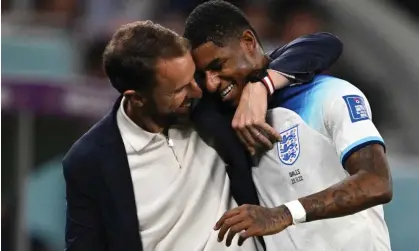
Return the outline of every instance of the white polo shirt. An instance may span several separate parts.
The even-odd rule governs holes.
[[[237,236],[231,247],[227,248],[224,243],[217,243],[217,233],[213,229],[216,222],[227,210],[237,206],[230,194],[229,182],[224,163],[214,150],[201,139],[194,130],[169,129],[170,142],[164,135],[150,133],[137,126],[125,113],[123,106],[124,98],[117,114],[117,123],[121,133],[127,154],[133,184],[141,235],[144,251],[257,251],[255,240],[249,240],[241,247],[237,246]]]
[[[323,190],[339,182],[349,176],[342,164],[353,152],[365,145],[375,143],[384,144],[382,138],[371,120],[371,111],[368,101],[361,91],[346,81],[327,76],[318,76],[312,83],[300,86],[288,87],[278,94],[276,105],[282,107],[273,109],[268,112],[268,118],[275,129],[281,133],[283,140],[279,143],[261,159],[258,167],[253,168],[253,176],[259,193],[261,204],[270,207],[276,207],[285,203]],[[338,218],[315,221],[292,226],[279,234],[265,238],[267,245],[275,250],[346,251],[383,251],[391,250],[388,230],[384,218],[383,206],[376,206],[353,215]]]

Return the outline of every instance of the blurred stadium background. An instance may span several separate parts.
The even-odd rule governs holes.
[[[201,1],[195,0],[2,0],[1,5],[1,50],[2,54],[1,99],[1,173],[1,217],[2,223],[1,250],[8,251],[64,250],[65,191],[60,162],[63,155],[73,142],[110,108],[116,93],[111,89],[101,69],[101,54],[110,35],[119,25],[136,20],[151,19],[181,33],[185,16]],[[419,123],[419,4],[408,0],[320,0],[316,1],[300,0],[250,0],[246,1],[231,1],[243,9],[263,40],[265,49],[273,49],[299,36],[319,31],[329,31],[339,36],[345,44],[345,54],[328,73],[348,80],[360,88],[369,98],[373,111],[373,119],[387,141],[394,181],[394,199],[385,209],[394,251],[419,251],[419,140],[417,130]]]

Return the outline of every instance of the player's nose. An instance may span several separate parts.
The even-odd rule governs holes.
[[[220,83],[220,79],[217,74],[214,73],[210,71],[206,71],[205,74],[206,76],[205,81],[206,79],[205,83],[207,90],[212,93],[217,91],[219,87]]]

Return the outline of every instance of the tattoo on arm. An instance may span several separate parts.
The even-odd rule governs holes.
[[[376,205],[387,203],[391,200],[392,194],[392,183],[391,176],[383,147],[378,144],[374,144],[365,147],[353,153],[345,163],[345,168],[351,176],[336,184],[322,191],[299,199],[306,210],[307,214],[306,220],[308,221],[345,216],[356,213]]]
[[[287,207],[283,206],[279,206],[281,207],[273,208],[269,208],[269,209],[261,207],[251,207],[247,208],[248,213],[255,221],[256,225],[260,227],[262,229],[271,230],[271,231],[275,229],[278,224],[283,224],[287,222],[288,221],[292,220],[292,217]]]

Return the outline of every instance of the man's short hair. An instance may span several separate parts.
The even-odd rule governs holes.
[[[113,87],[121,93],[127,90],[134,90],[142,92],[149,91],[154,87],[155,79],[155,66],[158,59],[167,59],[184,56],[190,49],[188,41],[173,31],[151,21],[139,21],[127,24],[118,29],[107,46],[103,54],[103,63],[104,69]]]
[[[256,33],[242,11],[231,3],[219,0],[212,0],[199,5],[191,13],[186,20],[185,25],[184,37],[189,39],[193,49],[194,49],[207,42],[212,42],[216,45],[221,47],[226,45],[226,42],[233,38],[240,38],[240,36],[244,31],[248,29],[252,31],[258,40]]]

